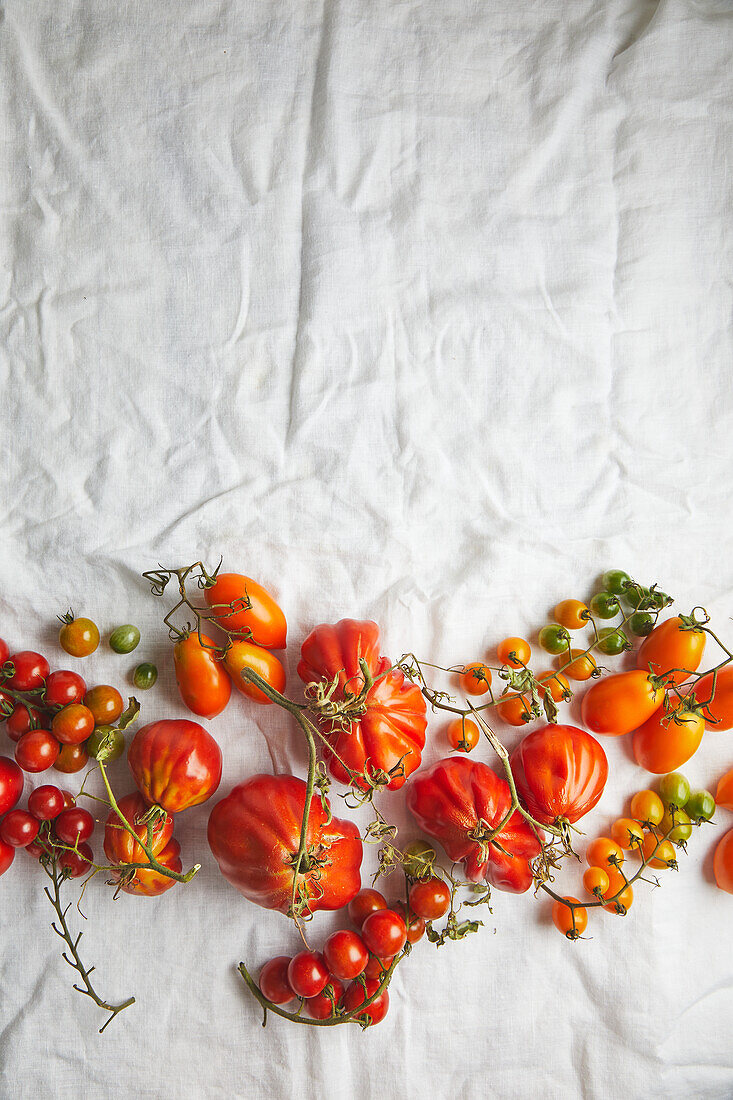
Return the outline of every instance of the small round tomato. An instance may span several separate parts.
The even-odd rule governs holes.
[[[665,809],[661,798],[652,790],[643,790],[636,793],[632,798],[630,807],[633,818],[640,822],[655,826],[661,822]]]
[[[600,867],[607,871],[623,864],[625,859],[624,852],[616,842],[606,837],[598,837],[591,842],[586,852],[586,862],[591,866]]]
[[[719,670],[716,677],[712,672],[707,674],[699,679],[694,685],[694,692],[698,703],[702,706],[706,723],[711,727],[719,731],[724,731],[733,728],[733,667],[727,667]]]
[[[689,815],[683,810],[677,810],[673,812],[667,811],[660,824],[660,829],[661,833],[665,834],[670,841],[677,846],[683,845],[690,837],[692,833],[692,825]]]
[[[381,958],[374,955],[370,955],[368,963],[363,973],[365,978],[375,978],[380,979],[386,970],[388,970],[392,964],[394,958]]]
[[[616,596],[623,594],[628,586],[631,582],[631,577],[625,571],[618,569],[610,569],[604,573],[601,582],[604,590]]]
[[[595,897],[602,898],[609,885],[609,878],[608,874],[603,868],[594,866],[588,868],[583,875],[583,883],[587,892]]]
[[[404,921],[407,929],[407,942],[413,945],[421,939],[425,933],[425,920],[418,916],[408,909],[404,902],[398,900],[393,908]]]
[[[41,772],[52,766],[57,761],[60,751],[60,744],[49,731],[41,729],[33,729],[22,735],[16,746],[15,753],[15,759],[23,770],[29,772]]]
[[[612,867],[608,872],[609,878],[609,885],[603,896],[609,901],[602,908],[618,915],[625,915],[633,902],[633,890],[631,886],[626,884],[626,880],[619,870]]]
[[[197,715],[210,719],[221,713],[229,701],[231,694],[231,682],[217,653],[214,641],[210,637],[193,632],[175,643],[173,654],[176,679],[181,697],[187,708]]]
[[[733,894],[733,829],[730,829],[718,843],[714,854],[713,867],[716,884],[720,889]]]
[[[90,870],[93,860],[93,851],[87,843],[81,843],[76,851],[68,850],[61,851],[58,861],[59,867],[66,877],[75,878],[80,877]]]
[[[581,649],[573,648],[570,654],[572,661],[567,665],[563,665],[563,670],[566,675],[572,679],[579,681],[584,681],[590,679],[593,675],[597,667],[596,662],[592,655]]]
[[[557,655],[564,652],[570,648],[570,638],[567,629],[557,624],[553,623],[545,626],[539,631],[538,639],[541,647],[550,654]]]
[[[344,986],[336,977],[330,976],[328,982],[321,993],[314,997],[305,1000],[305,1011],[311,1019],[321,1020],[330,1019],[335,1013],[336,1006],[338,1006],[344,994]]]
[[[278,956],[269,960],[261,969],[259,977],[259,987],[264,997],[274,1004],[281,1005],[287,1004],[295,1000],[295,995],[289,983],[287,975],[288,967],[292,958],[288,956]]]
[[[496,709],[497,716],[503,721],[512,726],[522,726],[535,719],[526,696],[509,693],[498,702]]]
[[[562,901],[555,901],[552,907],[552,918],[556,928],[569,939],[574,940],[580,937],[586,929],[588,920],[587,909],[580,904],[577,898],[569,896]],[[572,906],[564,903],[566,902],[573,903]]]
[[[309,998],[317,996],[324,988],[328,981],[329,975],[323,956],[319,953],[307,951],[302,951],[293,957],[288,966],[287,977],[291,988],[296,995],[303,998]]]
[[[349,918],[360,929],[364,921],[371,913],[388,908],[386,900],[381,893],[373,889],[366,888],[359,891],[348,904],[347,910]]]
[[[45,703],[51,705],[66,706],[73,703],[80,703],[83,699],[87,689],[84,679],[73,671],[65,670],[59,670],[49,674],[45,682],[44,699]]]
[[[618,598],[610,592],[599,592],[593,596],[590,602],[590,609],[592,614],[602,619],[608,619],[612,618],[619,613],[620,609]]]
[[[110,636],[109,641],[110,648],[116,653],[121,654],[127,654],[133,651],[139,643],[141,635],[139,629],[132,624],[123,624],[113,630]]]
[[[622,848],[626,850],[631,850],[640,849],[644,838],[644,830],[639,822],[630,818],[619,818],[613,824],[611,828],[611,834],[614,841]]]
[[[347,1013],[352,1013],[362,1005],[369,997],[373,996],[379,987],[379,981],[375,979],[367,979],[363,988],[360,982],[355,982],[349,987],[343,1000],[343,1007]],[[355,1013],[356,1018],[368,1018],[371,1026],[380,1022],[386,1016],[389,1005],[389,993],[386,988],[373,1002]]]
[[[509,637],[501,641],[497,647],[497,654],[501,663],[513,668],[519,668],[526,667],[531,657],[531,648],[528,642],[524,639],[520,637]]]
[[[87,765],[89,758],[88,754],[83,744],[67,744],[60,747],[60,751],[56,760],[53,765],[54,769],[65,774],[73,774],[81,770]]]
[[[462,689],[466,694],[477,695],[482,695],[488,692],[492,680],[491,670],[485,665],[481,663],[474,663],[465,666],[460,676],[460,685]]]
[[[0,840],[0,877],[7,871],[14,861],[15,853],[15,848]]]
[[[95,823],[94,818],[88,810],[78,807],[65,809],[55,818],[53,830],[56,836],[62,843],[73,846],[78,842],[88,841],[94,831]]]
[[[140,690],[149,690],[157,683],[158,671],[156,666],[149,662],[143,662],[136,667],[133,674],[133,685]]]
[[[663,840],[654,833],[649,833],[645,836],[642,848],[642,854],[645,861],[654,869],[677,868],[675,848],[669,840]]]
[[[335,932],[326,940],[323,950],[323,957],[330,974],[343,981],[350,981],[363,972],[367,964],[369,955],[363,940],[357,933],[343,929]]]
[[[71,704],[54,715],[51,726],[51,731],[56,739],[63,745],[75,745],[80,744],[88,738],[94,729],[95,721],[92,711],[85,704]]]
[[[657,625],[643,642],[637,654],[637,668],[658,675],[670,674],[669,679],[676,684],[682,683],[699,667],[706,644],[706,635],[703,630],[684,625],[690,621],[678,615]]]
[[[280,661],[269,650],[246,641],[234,641],[224,656],[224,664],[232,679],[234,685],[240,693],[261,704],[268,704],[272,702],[260,689],[242,677],[242,671],[251,670],[257,673],[276,691],[283,692],[285,685],[285,670]]]
[[[101,725],[96,727],[85,743],[85,749],[89,756],[97,760],[101,760],[108,763],[118,759],[123,753],[125,749],[125,737],[122,731],[112,726],[106,725]]]
[[[657,774],[667,773],[686,763],[699,748],[705,728],[704,721],[700,713],[686,710],[682,706],[667,714],[662,707],[654,713],[634,732],[632,744],[634,756],[638,764],[650,772]]]
[[[124,704],[123,699],[119,691],[111,685],[98,685],[89,690],[85,695],[84,704],[92,713],[95,725],[113,724],[122,714]]]
[[[392,957],[402,950],[406,941],[406,928],[405,923],[399,915],[390,909],[384,909],[370,914],[365,920],[361,929],[363,941],[370,952],[381,957]]]
[[[733,767],[722,776],[718,783],[715,797],[717,806],[726,810],[733,811]]]
[[[11,695],[7,692],[0,691],[0,722],[5,721],[8,717],[12,715],[15,709],[15,701]]]
[[[65,802],[63,792],[54,785],[46,784],[35,788],[28,797],[28,810],[40,821],[47,821],[56,818],[65,808]]]
[[[602,628],[599,633],[598,649],[606,655],[617,655],[630,648],[630,644],[624,632],[619,628]]]
[[[8,658],[14,669],[13,675],[5,681],[6,686],[17,691],[30,691],[40,688],[51,670],[47,660],[39,653],[32,651],[19,651]]]
[[[436,857],[436,850],[427,842],[420,839],[409,843],[404,850],[403,871],[410,879],[423,879],[432,875],[432,870]]]
[[[28,811],[20,809],[12,809],[0,822],[0,838],[4,843],[16,848],[25,847],[36,838],[40,825],[39,821]]]
[[[569,630],[577,630],[587,625],[590,618],[590,612],[588,607],[580,601],[573,599],[567,599],[557,604],[554,611],[554,615],[557,622],[562,626]]]
[[[627,624],[630,631],[637,637],[645,637],[649,635],[654,628],[654,621],[651,616],[646,612],[635,612],[629,619]]]
[[[706,790],[692,791],[686,804],[685,811],[693,821],[710,821],[715,813],[716,807],[716,803],[712,794]]]
[[[8,718],[6,727],[9,737],[17,743],[21,736],[31,729],[39,728],[43,721],[43,714],[38,708],[30,707],[30,708],[20,703]]]
[[[416,882],[411,888],[409,894],[409,901],[410,909],[419,917],[428,921],[436,920],[444,916],[450,908],[451,892],[447,884],[437,877],[433,877],[423,882]],[[396,950],[390,953],[395,954]]]
[[[447,728],[447,738],[454,751],[469,752],[480,742],[480,732],[477,725],[472,720],[465,718],[458,718],[450,722]]]
[[[66,653],[77,658],[87,657],[97,649],[100,639],[99,630],[93,621],[85,617],[75,618],[71,611],[61,618],[62,624],[59,634],[59,643]]]
[[[659,786],[659,794],[665,805],[672,810],[681,809],[685,806],[690,794],[690,785],[685,776],[676,771],[662,777]]]
[[[584,724],[593,732],[610,736],[620,736],[637,729],[660,708],[664,700],[664,690],[649,673],[642,670],[633,670],[607,676],[593,684],[583,698],[581,712]]]
[[[284,614],[269,592],[262,586],[250,578],[236,573],[226,573],[218,575],[213,585],[204,590],[205,601],[215,612],[215,618],[226,630],[250,640],[257,645],[269,649],[283,649],[286,645],[287,626]]]
[[[541,696],[545,690],[549,691],[550,695],[555,702],[565,701],[569,701],[572,695],[569,683],[565,676],[552,670],[548,670],[537,673],[536,677],[538,684],[538,689]]]
[[[23,772],[17,762],[5,756],[0,756],[0,816],[13,809],[17,804],[23,792],[24,782]]]

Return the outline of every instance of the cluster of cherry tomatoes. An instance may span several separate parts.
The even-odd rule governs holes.
[[[7,871],[13,862],[16,849],[24,849],[36,858],[50,851],[49,840],[58,850],[58,865],[65,877],[78,877],[89,870],[93,859],[92,849],[87,842],[91,837],[95,826],[94,817],[86,810],[76,806],[73,794],[50,784],[37,787],[29,795],[26,809],[18,808],[24,786],[23,773],[14,761],[6,757],[0,757],[0,875]]]

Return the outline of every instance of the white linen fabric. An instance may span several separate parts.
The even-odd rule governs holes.
[[[490,658],[501,636],[536,632],[560,597],[589,597],[603,569],[616,565],[673,593],[682,609],[704,603],[730,643],[733,582],[731,349],[733,7],[728,0],[443,2],[436,0],[217,0],[110,3],[5,0],[0,25],[2,88],[0,368],[3,394],[0,634],[15,648],[42,648],[55,667],[77,667],[89,681],[126,684],[138,659],[157,661],[159,685],[143,698],[143,720],[186,715],[175,688],[162,609],[139,576],[144,569],[201,560],[256,577],[275,591],[288,616],[290,689],[302,640],[315,623],[347,616],[377,619],[390,657],[411,650],[438,664]],[[177,827],[186,865],[202,862],[198,878],[158,899],[119,898],[95,879],[71,919],[103,996],[138,999],[98,1037],[103,1016],[71,987],[37,869],[23,852],[0,882],[0,1094],[4,1097],[593,1097],[733,1096],[733,899],[713,886],[711,849],[732,816],[694,836],[680,873],[644,889],[626,920],[593,914],[588,939],[570,945],[551,927],[546,901],[497,893],[479,934],[438,950],[423,942],[393,979],[390,1015],[374,1030],[303,1028],[261,1016],[235,969],[299,947],[286,918],[251,906],[223,881],[206,846],[206,807],[181,815]],[[225,752],[223,792],[255,771],[305,772],[305,749],[284,714],[237,699],[209,726]],[[109,629],[132,620],[144,631],[140,649],[125,659],[106,648],[77,663],[58,648],[55,616],[71,605]],[[612,778],[583,829],[601,834],[646,781],[624,743],[606,742]],[[710,732],[686,773],[708,787],[733,763],[730,734]],[[408,840],[416,835],[400,793],[380,802]],[[445,719],[431,717],[425,762],[446,755]],[[321,914],[309,928],[316,946],[339,919]],[[124,759],[111,769],[119,793],[132,787]],[[580,866],[558,879],[566,893],[580,890]],[[522,733],[498,725],[511,747]]]

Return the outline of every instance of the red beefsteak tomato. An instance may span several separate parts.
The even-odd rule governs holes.
[[[549,724],[534,730],[523,739],[511,755],[511,766],[518,794],[530,814],[537,820],[549,825],[558,822],[575,823],[595,806],[602,794],[608,777],[608,764],[606,754],[597,740],[584,730],[571,726]]]
[[[217,742],[199,723],[183,719],[164,719],[141,728],[136,734],[128,750],[128,762],[137,786],[147,802],[159,805],[169,813],[177,813],[208,800],[218,788],[222,772],[222,754]]]
[[[275,776],[262,774],[252,777],[234,788],[231,793],[215,805],[209,817],[208,842],[223,875],[243,896],[265,908],[289,912],[294,873],[305,804],[306,784],[301,779],[288,775]],[[351,821],[329,818],[317,793],[311,801],[307,830],[307,850],[298,878],[297,893],[311,911],[339,909],[348,904],[359,890],[362,843],[357,826]]]
[[[494,841],[480,835],[496,828],[507,814],[511,804],[511,794],[508,784],[486,765],[462,756],[441,760],[413,780],[407,794],[407,805],[423,831],[440,842],[452,860],[462,861],[468,878],[475,883],[483,880],[500,889],[518,893],[527,891],[532,883],[532,873],[529,861],[539,855],[541,849],[539,840],[521,814],[514,812]]]
[[[128,865],[134,863],[147,863],[148,859],[143,849],[123,826],[114,809],[109,815],[105,824],[104,851],[107,858],[114,867],[113,880],[119,882],[122,892],[144,896],[158,896],[176,884],[175,880],[164,875],[152,867],[131,870]],[[155,857],[160,863],[179,874],[182,869],[179,844],[172,836],[173,818],[167,814],[164,819],[156,824],[153,831],[152,850]],[[141,819],[150,809],[142,795],[136,791],[118,800],[119,809],[142,841],[147,839],[147,827]]]
[[[297,672],[306,685],[314,683],[337,684],[331,700],[341,701],[360,694],[365,681],[358,659],[363,658],[374,682],[366,694],[359,712],[346,726],[323,717],[321,726],[332,750],[329,761],[330,772],[341,782],[350,782],[347,768],[373,776],[383,772],[392,775],[386,787],[391,790],[399,789],[409,775],[420,766],[427,722],[425,701],[418,686],[406,680],[401,670],[389,671],[391,664],[388,658],[379,655],[380,641],[379,628],[375,622],[344,619],[333,625],[324,624],[315,628],[303,643]],[[356,781],[360,786],[367,787],[368,783]]]

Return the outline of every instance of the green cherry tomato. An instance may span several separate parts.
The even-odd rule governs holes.
[[[690,795],[690,786],[688,781],[681,773],[673,772],[663,776],[660,782],[659,793],[666,806],[680,809],[685,806]]]
[[[559,654],[565,652],[569,647],[569,636],[567,630],[561,626],[555,623],[544,626],[539,633],[539,644],[545,651],[551,654]]]
[[[590,608],[593,613],[600,618],[605,619],[613,618],[619,612],[620,608],[617,596],[609,592],[603,591],[593,596],[590,602]]]
[[[134,686],[141,690],[147,690],[153,687],[157,680],[158,676],[158,671],[156,666],[151,663],[145,662],[136,667],[133,674],[133,680]]]
[[[660,830],[665,835],[669,833],[668,839],[672,841],[675,845],[679,845],[685,842],[690,838],[692,831],[692,826],[689,815],[683,810],[678,809],[672,812],[668,809],[663,818],[660,824]]]
[[[125,739],[123,734],[120,730],[108,725],[97,726],[86,742],[86,750],[89,756],[106,763],[118,759],[123,753],[125,749]]]
[[[140,639],[140,632],[138,628],[131,624],[125,624],[116,628],[112,633],[109,639],[110,648],[115,652],[119,654],[127,654],[133,651],[139,643]]]
[[[426,878],[432,874],[432,866],[436,857],[435,849],[429,844],[422,840],[416,840],[406,847],[404,853],[406,857],[403,865],[404,873],[413,878]]]
[[[707,821],[711,820],[715,812],[716,806],[715,800],[712,794],[708,790],[692,791],[685,805],[685,811],[693,821],[699,821],[703,820]]]
[[[622,652],[629,647],[628,639],[622,630],[618,628],[602,628],[599,632],[599,639],[598,647],[601,652],[607,655],[616,655]]]
[[[625,571],[618,569],[611,569],[604,573],[602,579],[603,589],[615,595],[620,595],[624,593],[627,585],[631,583],[631,577]]]
[[[650,615],[645,612],[636,612],[628,619],[628,626],[631,632],[636,636],[644,637],[650,634],[654,626],[654,621]]]

